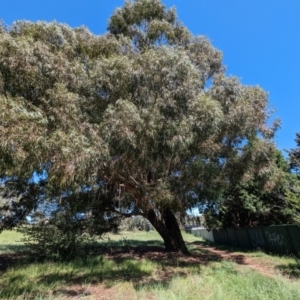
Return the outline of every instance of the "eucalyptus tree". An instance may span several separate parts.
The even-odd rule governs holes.
[[[263,180],[272,176],[275,165],[269,155],[273,150],[272,137],[277,123],[272,127],[267,127],[267,94],[261,88],[242,85],[237,78],[226,76],[222,62],[222,53],[212,46],[207,38],[193,35],[178,19],[174,8],[168,9],[158,0],[126,1],[123,7],[117,8],[109,20],[108,33],[98,36],[92,34],[84,27],[73,29],[63,24],[39,22],[35,23],[21,21],[15,22],[10,28],[0,27],[0,108],[1,114],[0,173],[7,183],[4,188],[6,195],[19,196],[19,202],[11,202],[6,207],[12,209],[13,204],[24,213],[17,221],[29,211],[36,209],[42,189],[34,174],[42,174],[44,199],[56,199],[56,203],[80,203],[81,211],[94,222],[100,217],[104,220],[120,216],[141,215],[148,219],[165,241],[166,250],[188,253],[180,232],[176,216],[201,202],[214,199],[221,188],[234,182],[247,180],[253,174]],[[84,212],[85,194],[95,203],[102,202],[100,213],[91,206]],[[40,190],[35,194],[29,193],[26,187],[29,182]],[[23,195],[31,194],[31,200],[27,203]],[[22,192],[18,192],[18,185],[24,185]]]

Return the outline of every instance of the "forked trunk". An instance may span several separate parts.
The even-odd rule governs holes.
[[[177,220],[170,208],[166,208],[161,212],[161,216],[159,219],[153,209],[149,210],[147,218],[163,239],[165,245],[165,249],[170,252],[180,252],[186,255],[191,255],[187,249],[180,230]]]

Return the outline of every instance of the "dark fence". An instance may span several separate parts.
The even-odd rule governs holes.
[[[293,254],[300,257],[300,225],[275,225],[273,226],[241,228],[234,228],[220,229],[208,231],[207,229],[191,229],[191,233],[195,236],[201,237],[206,240],[221,245],[239,247],[249,249],[261,249],[271,253],[284,254]]]

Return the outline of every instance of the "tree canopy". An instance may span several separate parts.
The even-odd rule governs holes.
[[[15,224],[28,214],[38,210],[40,201],[53,202],[65,209],[74,207],[74,215],[82,214],[93,224],[99,220],[111,220],[119,216],[137,214],[146,217],[163,237],[167,250],[187,252],[179,230],[175,215],[200,203],[206,203],[218,197],[218,192],[228,185],[245,182],[251,178],[265,184],[275,176],[276,166],[272,153],[276,150],[271,139],[278,125],[277,121],[271,126],[266,126],[269,115],[267,93],[257,86],[244,86],[237,78],[226,76],[221,52],[213,47],[207,38],[193,35],[178,19],[174,8],[168,9],[158,0],[126,1],[123,7],[116,9],[109,21],[107,34],[96,36],[83,27],[73,29],[66,25],[56,23],[16,21],[10,28],[0,27],[0,173],[2,177],[2,196],[6,199],[2,219],[2,224]]]
[[[219,197],[210,202],[204,209],[204,214],[206,217],[206,224],[209,228],[224,227],[237,227],[264,226],[280,224],[285,224],[299,222],[300,218],[300,185],[295,174],[291,173],[288,163],[284,158],[281,152],[278,150],[274,152],[274,160],[277,166],[276,175],[272,177],[273,182],[269,182],[263,183],[253,177],[246,182],[238,182],[229,186],[221,191]]]

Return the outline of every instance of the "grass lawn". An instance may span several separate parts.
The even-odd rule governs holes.
[[[22,234],[14,230],[10,230],[9,232],[8,230],[1,233],[0,234],[0,255],[6,253],[10,253],[23,250],[26,249],[26,248],[22,242],[21,241],[21,240],[23,236]]]
[[[192,253],[192,257],[185,257],[178,254],[164,252],[163,242],[156,232],[123,232],[119,234],[111,234],[105,239],[91,245],[91,255],[71,262],[48,262],[40,263],[28,260],[22,250],[26,250],[19,241],[21,236],[13,231],[6,231],[0,234],[0,299],[100,299],[104,300],[115,299],[129,300],[134,299],[184,299],[188,300],[199,299],[225,300],[246,299],[279,299],[300,299],[300,265],[297,259],[290,257],[280,257],[270,256],[261,252],[251,252],[208,245],[200,239],[188,234],[183,234],[188,246]]]

